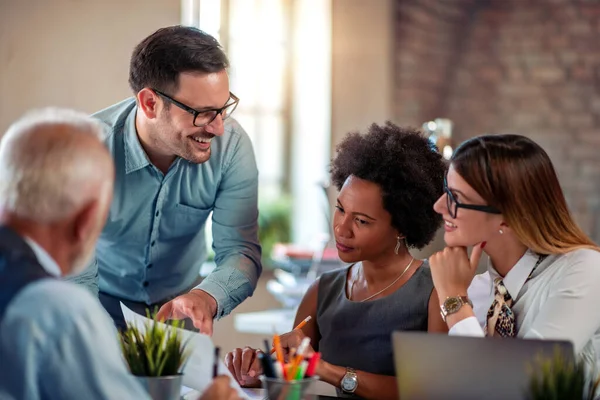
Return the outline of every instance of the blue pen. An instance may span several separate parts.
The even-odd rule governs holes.
[[[269,354],[270,348],[268,341],[264,340],[265,345],[266,353],[259,353],[257,356],[260,360],[264,375],[268,378],[276,378],[276,376],[273,364],[273,360]]]
[[[217,377],[218,375],[218,371],[220,352],[220,347],[216,346],[214,351],[213,370],[213,379]]]

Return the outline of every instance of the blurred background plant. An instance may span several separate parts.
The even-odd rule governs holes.
[[[258,235],[262,248],[262,257],[263,267],[272,268],[273,264],[271,258],[272,251],[276,243],[288,243],[291,241],[292,209],[292,202],[289,196],[285,195],[277,198],[269,199],[261,199],[259,202],[259,219],[258,217],[259,231]]]
[[[531,373],[530,384],[527,399],[532,400],[593,400],[600,383],[600,378],[598,378],[586,368],[585,362],[582,360],[575,362],[566,359],[562,353],[557,350],[552,358],[540,358],[535,361],[531,369]]]

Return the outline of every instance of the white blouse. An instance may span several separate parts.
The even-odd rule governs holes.
[[[600,371],[600,252],[587,249],[581,249],[562,255],[551,255],[545,258],[533,272],[531,279],[526,280],[540,257],[531,251],[527,251],[503,279],[504,284],[513,299],[512,310],[516,318],[517,337],[526,338],[569,340],[574,344],[575,351],[593,371]],[[449,335],[468,336],[484,336],[483,327],[486,321],[487,312],[493,301],[494,295],[494,279],[499,275],[488,261],[488,272],[475,276],[468,290],[468,295],[473,303],[475,317],[469,317],[455,324],[450,330]]]

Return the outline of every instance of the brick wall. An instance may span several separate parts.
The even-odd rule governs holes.
[[[571,210],[582,227],[596,242],[600,242],[600,2],[571,0],[398,0],[396,6],[396,63],[395,116],[398,123],[419,126],[425,121],[437,117],[449,118],[455,122],[454,137],[457,143],[478,134],[511,132],[527,135],[544,147],[549,154],[557,170]]]

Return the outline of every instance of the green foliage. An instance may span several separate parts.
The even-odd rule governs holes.
[[[277,243],[289,243],[291,240],[291,200],[286,196],[282,196],[275,200],[269,201],[261,201],[259,207],[259,216],[258,220],[259,228],[258,235],[262,247],[263,261],[268,262],[273,246]]]
[[[176,375],[182,373],[183,367],[190,354],[187,344],[182,342],[181,334],[167,326],[161,326],[156,322],[155,312],[152,318],[155,323],[146,322],[142,331],[137,326],[128,324],[127,328],[121,332],[119,336],[122,352],[132,374],[136,376],[152,377]],[[169,325],[174,328],[183,328],[183,321],[172,321]],[[148,319],[151,315],[147,310]]]
[[[567,361],[561,352],[557,350],[551,359],[541,359],[536,360],[535,366],[532,370],[528,395],[530,400],[592,400],[600,382],[600,380],[591,377],[587,372],[585,364],[583,360],[576,363],[571,361]]]

